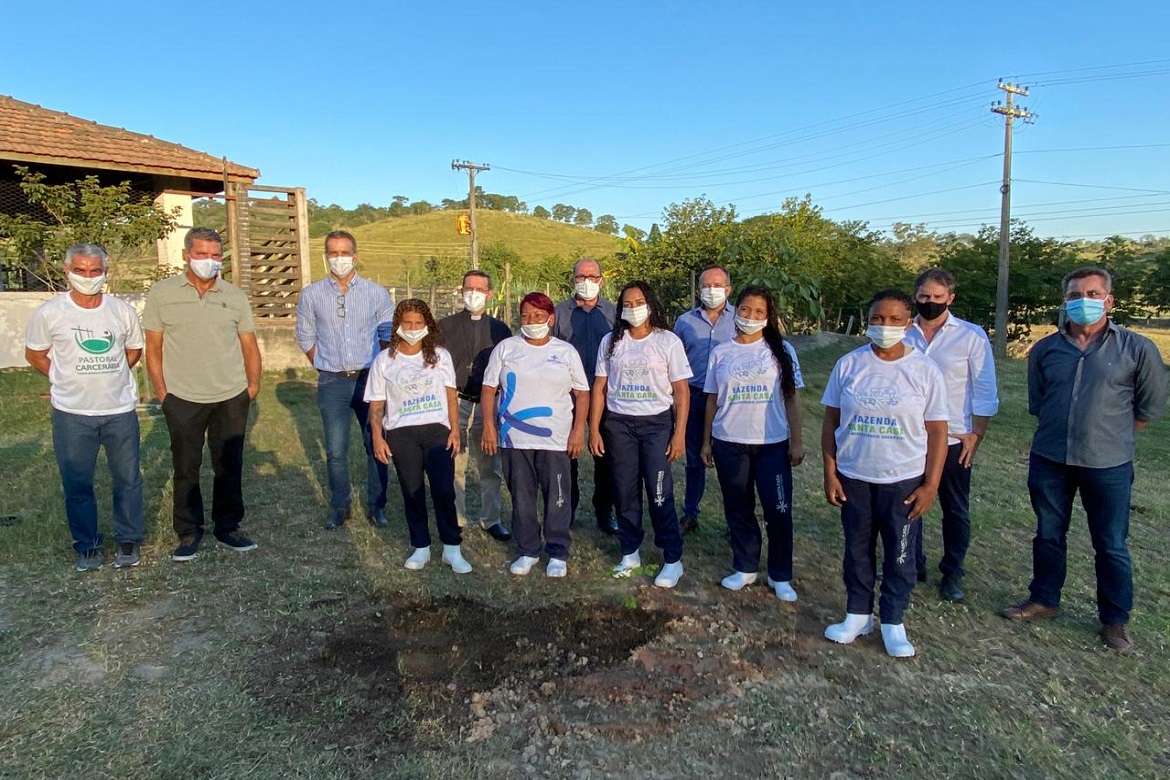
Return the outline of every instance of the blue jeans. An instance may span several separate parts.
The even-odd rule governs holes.
[[[1127,545],[1131,491],[1134,474],[1132,462],[1109,468],[1090,468],[1071,466],[1046,459],[1033,453],[1030,457],[1028,484],[1032,504],[1037,517],[1037,529],[1033,544],[1034,576],[1030,586],[1030,600],[1054,608],[1060,605],[1061,591],[1066,577],[1067,539],[1074,497],[1079,489],[1095,554],[1098,612],[1102,625],[1127,624],[1133,601],[1132,565]]]
[[[99,447],[104,447],[112,481],[113,505],[112,524],[116,542],[144,542],[143,495],[139,456],[139,423],[135,411],[111,415],[89,416],[74,414],[52,409],[51,414],[53,442],[65,499],[67,518],[76,551],[80,553],[101,548],[105,539],[98,531],[98,514],[94,488],[94,481]]]
[[[611,412],[603,419],[602,432],[606,453],[610,459],[614,504],[622,555],[638,552],[644,538],[642,515],[643,509],[643,487],[650,500],[649,512],[657,546],[662,549],[665,563],[674,563],[680,560],[683,549],[683,540],[675,507],[671,466],[666,456],[673,429],[672,409],[659,414],[643,416],[620,415]]]
[[[371,432],[369,423],[368,404],[363,400],[368,371],[355,378],[347,378],[330,372],[320,372],[318,377],[317,400],[323,423],[331,506],[333,510],[350,511],[352,501],[348,458],[351,428],[351,415],[357,419],[367,457],[367,507],[371,510],[384,508],[386,504],[387,466],[378,462],[373,456]]]
[[[761,553],[762,535],[755,516],[756,494],[759,496],[768,537],[767,571],[770,578],[777,582],[790,582],[793,576],[792,473],[788,458],[789,440],[766,444],[744,444],[712,439],[712,452],[721,489],[735,572],[757,573]]]
[[[690,404],[685,435],[685,451],[686,461],[685,476],[686,480],[683,507],[683,515],[699,519],[699,507],[705,490],[706,476],[706,468],[701,458],[701,452],[706,406],[706,396],[701,390],[691,385],[690,392]]]

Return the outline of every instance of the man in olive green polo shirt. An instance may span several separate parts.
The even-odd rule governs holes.
[[[222,239],[214,229],[194,227],[186,234],[183,258],[187,265],[183,273],[154,283],[147,296],[143,316],[148,374],[165,415],[170,433],[174,476],[173,524],[180,543],[171,556],[176,562],[195,559],[203,534],[204,510],[199,478],[205,439],[211,454],[214,477],[211,515],[215,539],[240,553],[254,550],[258,546],[239,529],[245,511],[242,494],[242,467],[248,409],[259,390],[261,360],[249,300],[243,291],[219,278],[222,261]]]

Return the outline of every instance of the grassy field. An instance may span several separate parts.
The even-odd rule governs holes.
[[[420,270],[421,262],[433,257],[467,258],[469,251],[468,237],[457,234],[455,227],[456,212],[433,212],[428,214],[386,220],[350,229],[358,240],[366,276],[390,285],[405,285],[406,270],[411,269],[413,285],[423,286],[425,281]],[[523,260],[534,263],[551,254],[569,259],[584,256],[608,256],[623,245],[617,238],[593,230],[535,217],[495,211],[478,210],[476,216],[480,251],[494,243],[503,243],[520,255]],[[320,258],[323,250],[323,239],[314,239],[311,243],[313,258]],[[325,271],[322,263],[314,262],[314,279],[323,278]]]
[[[1131,535],[1137,589],[1134,655],[1118,658],[1097,642],[1091,550],[1079,509],[1070,536],[1070,563],[1062,617],[1037,626],[1010,624],[996,611],[1027,593],[1033,521],[1024,484],[1031,420],[1026,413],[1023,362],[1001,365],[1002,409],[976,462],[967,603],[941,603],[932,582],[917,589],[905,622],[920,654],[909,662],[889,659],[873,635],[847,647],[830,645],[820,634],[844,609],[839,518],[821,497],[817,444],[823,383],[842,346],[803,350],[808,461],[796,471],[796,605],[781,604],[761,585],[730,594],[717,585],[730,566],[714,477],[710,478],[700,531],[687,539],[686,574],[676,592],[656,591],[645,576],[614,582],[604,574],[619,552],[583,509],[567,580],[507,574],[513,550],[471,530],[464,545],[476,571],[460,578],[436,560],[420,574],[400,568],[409,547],[394,484],[387,532],[359,523],[339,532],[324,532],[326,476],[314,387],[304,374],[267,374],[250,429],[246,464],[247,530],[262,546],[246,556],[209,543],[193,564],[171,563],[167,437],[161,417],[143,416],[148,538],[140,568],[75,574],[50,441],[44,379],[21,370],[0,375],[0,777],[265,778],[707,778],[717,776],[824,778],[1170,777],[1170,498],[1161,483],[1170,473],[1170,438],[1165,421],[1152,426],[1140,440]],[[941,549],[937,508],[925,521],[932,568]],[[642,559],[661,562],[649,540]]]

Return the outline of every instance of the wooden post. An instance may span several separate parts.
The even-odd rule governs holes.
[[[503,319],[510,329],[513,323],[512,318],[512,282],[510,261],[506,261],[505,266],[505,273],[504,288],[505,292],[504,299],[505,306]]]
[[[302,290],[311,282],[311,263],[306,191],[304,187],[297,187],[288,196],[295,199],[296,237],[301,277],[300,281]]]

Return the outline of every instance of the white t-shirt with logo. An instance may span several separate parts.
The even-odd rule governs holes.
[[[491,353],[483,379],[483,385],[497,388],[497,422],[501,447],[520,449],[566,451],[573,420],[573,400],[570,390],[586,391],[590,388],[580,357],[573,345],[553,337],[544,345],[534,346],[521,336],[513,336],[499,343]]]
[[[382,350],[371,365],[364,396],[365,401],[384,401],[386,405],[383,426],[386,430],[437,423],[450,428],[446,388],[456,388],[456,377],[450,352],[440,347],[436,351],[437,361],[432,367],[425,364],[423,352],[413,355],[395,353],[392,357],[389,350]]]
[[[948,410],[943,376],[934,361],[907,344],[903,358],[888,362],[877,357],[868,344],[843,356],[834,367],[822,399],[824,406],[840,408],[840,424],[835,433],[838,472],[848,477],[878,484],[887,484],[915,478],[924,474],[927,450],[926,421],[948,421]]]
[[[768,444],[788,440],[790,432],[782,389],[780,369],[767,342],[762,338],[752,343],[744,344],[732,341],[719,344],[712,350],[707,368],[704,392],[716,395],[717,410],[712,424],[712,436],[723,441],[747,444]],[[802,388],[804,384],[795,350],[787,340],[783,346],[792,360],[796,388]]]
[[[596,371],[597,377],[607,377],[607,409],[613,413],[634,416],[648,416],[661,413],[671,408],[673,404],[672,382],[689,379],[693,376],[681,339],[672,331],[655,329],[642,339],[635,339],[627,331],[617,345],[612,356],[607,358],[612,333],[604,335],[599,347]]]
[[[26,327],[25,346],[33,350],[49,350],[50,366],[50,401],[53,408],[69,413],[87,416],[118,414],[135,410],[138,393],[135,377],[126,360],[126,349],[142,349],[144,345],[143,331],[137,314],[131,305],[108,294],[103,294],[99,306],[93,309],[81,308],[66,291],[47,301],[35,310]]]

